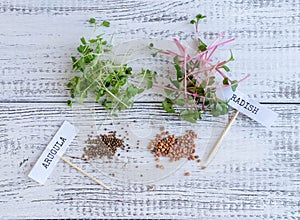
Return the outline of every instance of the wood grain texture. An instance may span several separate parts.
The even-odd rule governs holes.
[[[0,158],[0,219],[62,218],[106,218],[115,219],[125,218],[154,219],[252,219],[300,219],[300,143],[299,119],[300,115],[300,46],[299,42],[300,30],[299,0],[228,0],[224,1],[210,0],[169,0],[165,1],[155,0],[103,0],[65,0],[59,1],[27,0],[21,1],[5,0],[0,2]],[[113,44],[117,44],[134,39],[148,38],[171,39],[175,37],[186,41],[193,33],[193,28],[187,22],[198,13],[206,14],[208,18],[199,26],[203,37],[208,42],[213,40],[220,32],[225,31],[225,39],[236,38],[232,45],[220,49],[219,57],[228,56],[228,49],[233,49],[235,60],[231,65],[235,78],[240,78],[250,72],[251,78],[243,83],[240,87],[243,92],[263,103],[280,115],[273,128],[269,130],[241,114],[229,132],[214,160],[206,170],[200,170],[201,165],[190,161],[167,177],[150,183],[136,183],[122,182],[104,173],[95,172],[95,167],[71,156],[81,155],[80,134],[66,155],[71,161],[94,175],[113,189],[109,192],[98,186],[61,161],[53,174],[43,187],[26,177],[29,171],[63,120],[68,120],[87,131],[91,112],[83,107],[75,112],[64,104],[69,95],[64,85],[72,75],[70,56],[76,53],[76,48],[82,35],[91,36],[93,31],[87,21],[91,17],[111,21],[111,28],[107,30],[108,36],[114,36]],[[211,128],[220,133],[227,120],[206,117],[199,125],[198,131],[203,135],[197,148],[202,159],[211,146]],[[139,102],[133,112],[133,117],[125,117],[124,123],[133,124],[133,118],[150,110],[154,118],[162,118],[163,123],[168,116],[161,109],[159,103]],[[175,116],[170,124],[185,128],[187,124],[181,124]],[[97,107],[97,118],[100,122],[106,113]],[[155,185],[155,190],[149,190],[149,185]],[[188,177],[183,176],[186,171],[192,174]]]
[[[297,61],[300,54],[299,46],[300,29],[299,14],[296,9],[300,7],[299,1],[260,1],[256,0],[240,1],[191,1],[167,1],[163,3],[156,1],[60,1],[46,2],[42,1],[6,2],[0,3],[0,16],[2,32],[0,39],[1,45],[0,50],[3,55],[0,60],[1,69],[0,88],[1,101],[65,101],[68,96],[65,85],[72,75],[70,57],[76,53],[76,48],[82,35],[92,35],[92,29],[87,22],[88,18],[93,16],[99,19],[106,19],[112,21],[112,27],[107,31],[109,35],[114,33],[114,43],[118,44],[131,39],[145,38],[188,39],[193,33],[193,27],[187,23],[194,15],[200,12],[209,16],[200,27],[204,39],[209,42],[217,36],[221,31],[226,31],[226,38],[237,38],[231,45],[221,49],[220,55],[229,55],[228,48],[233,49],[236,60],[231,66],[235,78],[240,78],[244,75],[250,73],[252,78],[246,81],[242,86],[244,92],[263,102],[282,102],[299,103],[300,99],[299,77],[300,69]]]
[[[280,114],[279,119],[270,131],[245,117],[239,117],[225,139],[220,150],[212,164],[205,170],[200,170],[200,165],[194,162],[187,163],[169,177],[152,183],[124,183],[92,171],[94,168],[80,160],[69,158],[79,166],[92,173],[114,189],[107,191],[98,186],[62,162],[59,163],[54,173],[44,186],[40,186],[26,176],[46,144],[64,119],[71,120],[72,113],[70,109],[61,104],[45,104],[41,106],[37,104],[0,104],[0,115],[3,119],[0,126],[1,133],[0,142],[0,157],[2,164],[0,169],[1,185],[1,205],[0,214],[1,218],[53,218],[72,217],[76,218],[117,217],[159,218],[200,219],[238,219],[242,218],[253,219],[298,219],[299,215],[300,178],[299,171],[299,105],[287,105],[283,106],[271,105],[266,105]],[[192,172],[190,177],[183,177],[185,171]],[[144,107],[153,108],[156,104],[144,104]],[[149,185],[155,185],[155,190],[149,191]],[[160,110],[156,107],[156,115],[161,115]],[[70,148],[79,148],[75,142]],[[18,207],[17,213],[14,207]]]

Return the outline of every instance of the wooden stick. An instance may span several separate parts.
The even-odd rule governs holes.
[[[201,168],[204,169],[206,168],[209,163],[210,162],[211,162],[213,156],[214,156],[218,149],[222,141],[232,125],[239,113],[239,111],[236,111],[231,119],[223,131],[221,135],[217,141],[207,157],[206,161],[204,163]]]
[[[86,172],[71,162],[64,157],[61,157],[62,160],[69,165],[84,175],[92,180],[96,183],[100,185],[106,189],[110,190],[110,187],[107,186],[103,183]]]

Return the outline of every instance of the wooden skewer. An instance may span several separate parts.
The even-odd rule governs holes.
[[[213,156],[214,156],[218,149],[222,141],[232,125],[239,113],[239,111],[236,111],[231,119],[223,131],[221,135],[217,141],[214,146],[211,150],[204,163],[201,168],[204,169],[206,168],[209,163],[210,162],[211,162]]]
[[[64,157],[61,157],[62,160],[69,165],[87,177],[92,180],[96,183],[100,185],[106,189],[110,190],[110,187],[107,186],[103,183],[86,172],[68,160]]]

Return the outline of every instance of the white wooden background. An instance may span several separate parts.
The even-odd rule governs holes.
[[[0,5],[0,193],[0,219],[47,218],[105,218],[224,219],[300,219],[300,212],[300,137],[299,125],[300,107],[300,0],[294,0],[165,0],[131,0],[127,1],[119,0],[55,0],[51,1],[33,0],[1,0]],[[192,32],[192,28],[186,23],[198,13],[206,14],[208,18],[200,25],[204,38],[209,41],[222,31],[226,31],[226,38],[236,37],[231,46],[237,60],[230,66],[240,78],[248,72],[252,77],[243,84],[242,91],[280,114],[275,126],[269,130],[246,117],[240,115],[224,141],[218,154],[210,166],[204,172],[196,163],[188,163],[171,176],[155,183],[155,191],[148,190],[149,184],[133,184],[119,182],[103,176],[102,181],[111,186],[114,190],[108,191],[95,184],[62,162],[58,164],[55,172],[44,186],[40,186],[26,176],[43,149],[64,119],[72,120],[72,110],[64,104],[69,94],[64,87],[71,74],[70,56],[74,53],[80,37],[85,33],[91,33],[87,19],[91,17],[109,20],[112,24],[108,32],[114,34],[114,42],[118,43],[132,39],[147,38],[186,39]],[[182,177],[185,171],[191,171],[191,177]]]

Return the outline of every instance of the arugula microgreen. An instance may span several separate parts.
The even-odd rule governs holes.
[[[100,34],[95,37],[88,40],[83,37],[79,38],[81,43],[77,48],[79,56],[72,56],[72,61],[73,71],[77,74],[66,84],[70,91],[71,99],[67,101],[68,106],[72,106],[75,97],[79,103],[84,103],[85,99],[92,95],[98,104],[99,103],[105,107],[105,109],[114,111],[121,110],[132,107],[134,103],[134,97],[142,92],[146,89],[150,89],[156,79],[156,72],[142,69],[140,73],[132,73],[132,68],[125,64],[119,64],[114,62],[106,56],[112,50],[112,45],[104,38],[104,34]],[[95,28],[108,27],[111,25],[108,21],[104,21],[98,24],[95,18],[89,19],[89,23],[94,24]],[[138,85],[132,83],[134,78],[138,78],[142,80]]]

